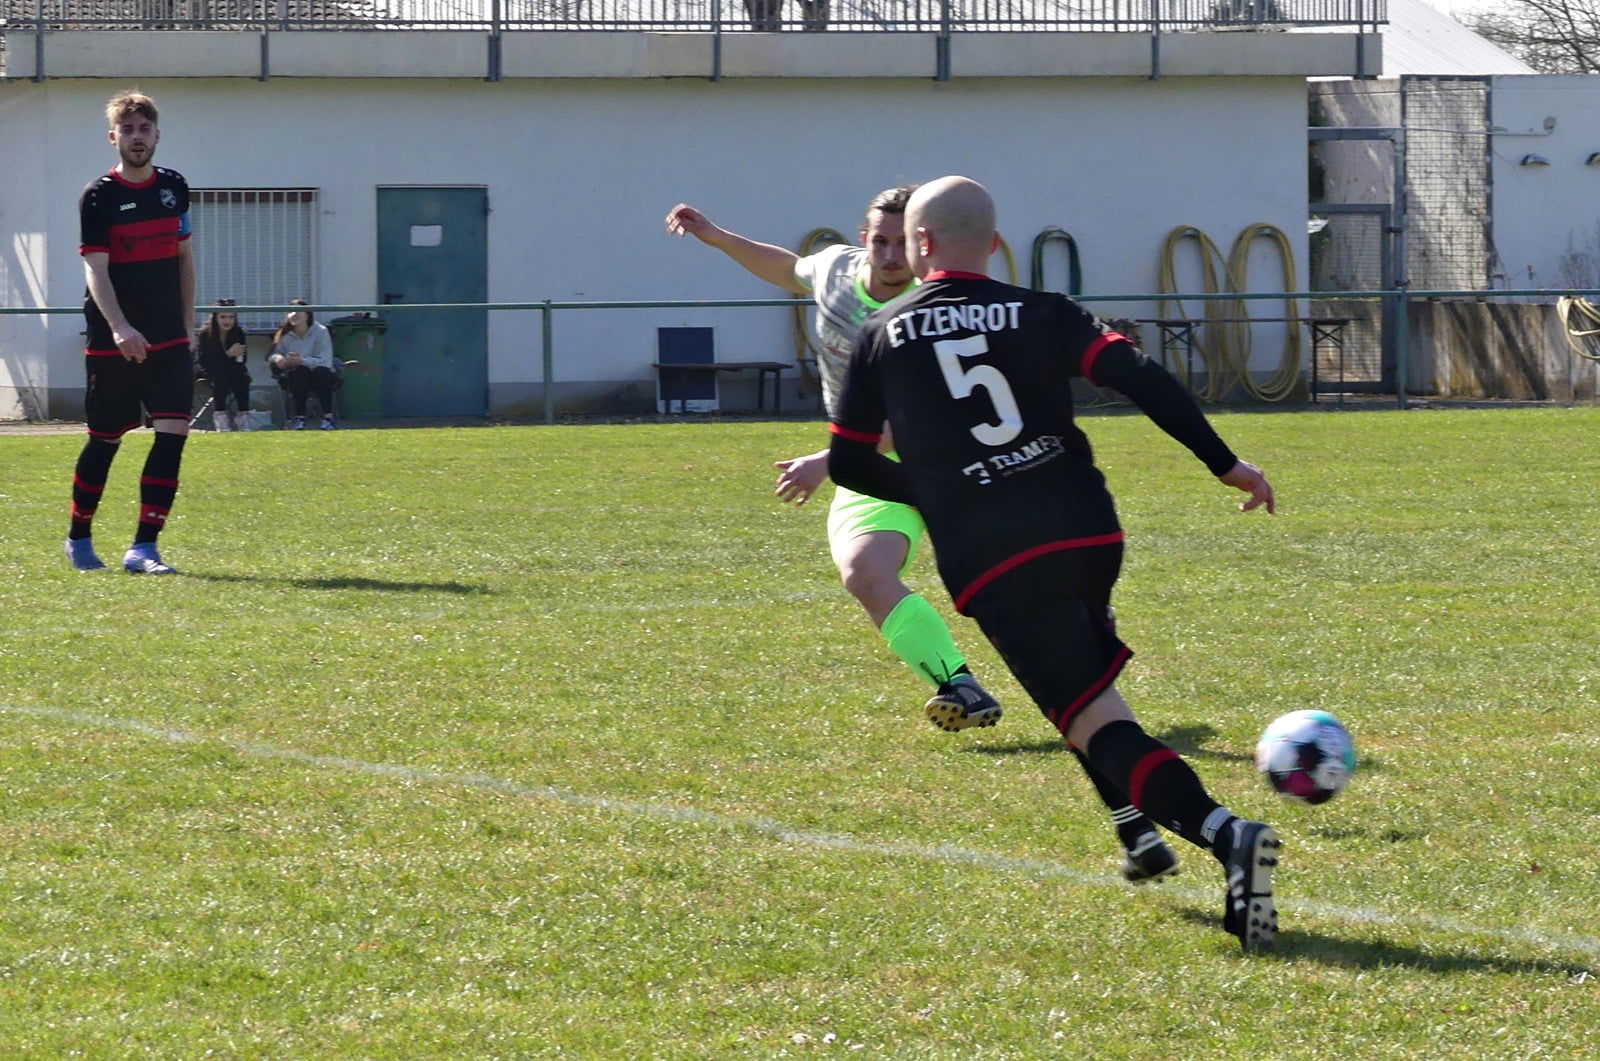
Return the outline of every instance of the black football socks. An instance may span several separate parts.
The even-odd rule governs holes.
[[[1069,744],[1070,749],[1088,776],[1101,800],[1111,814],[1112,820],[1123,847],[1128,850],[1133,850],[1145,834],[1154,831],[1154,825],[1146,815],[1133,805],[1126,794],[1108,781],[1102,774],[1093,767],[1084,753]]]
[[[1147,734],[1137,722],[1121,719],[1103,726],[1088,743],[1087,759],[1104,778],[1125,793],[1134,806],[1151,819],[1199,847],[1212,851],[1219,858],[1225,858],[1229,832],[1223,827],[1235,817],[1209,796],[1192,768],[1168,746]]]
[[[68,538],[74,540],[88,538],[92,536],[92,522],[109,475],[110,468],[119,450],[119,443],[90,436],[86,442],[76,463],[72,487],[71,523]]]
[[[178,488],[178,474],[186,436],[170,432],[157,431],[140,478],[140,498],[139,517],[135,537],[135,544],[154,543],[164,526]]]

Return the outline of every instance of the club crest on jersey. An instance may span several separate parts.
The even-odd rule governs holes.
[[[159,196],[162,206],[168,209],[174,209],[177,205],[177,201],[176,196],[172,189],[163,187],[160,191]]]

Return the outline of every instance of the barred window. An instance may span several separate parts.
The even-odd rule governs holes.
[[[316,248],[317,190],[311,188],[259,189],[191,189],[191,219],[198,305],[207,306],[224,297],[241,305],[285,305],[293,298],[317,301]],[[282,312],[241,314],[240,323],[249,330],[271,330],[281,322]]]

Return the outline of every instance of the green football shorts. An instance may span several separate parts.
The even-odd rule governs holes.
[[[848,542],[862,535],[879,531],[893,531],[902,534],[908,541],[907,557],[900,570],[903,575],[914,560],[925,529],[920,513],[913,507],[901,503],[886,501],[836,486],[828,518],[828,530],[830,550],[837,564],[842,551]]]

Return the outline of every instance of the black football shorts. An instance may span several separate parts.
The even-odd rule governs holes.
[[[1115,681],[1132,652],[1117,635],[1109,599],[1120,572],[1124,545],[1120,542],[1049,553],[1008,572],[980,591],[967,606],[967,611],[1004,659],[1008,668],[1050,721],[1064,736],[1075,715]]]
[[[150,352],[143,363],[131,362],[120,356],[86,356],[86,378],[85,407],[88,432],[95,437],[118,439],[126,432],[141,425],[144,415],[152,421],[190,418],[194,386],[192,357],[188,345],[182,344]]]

